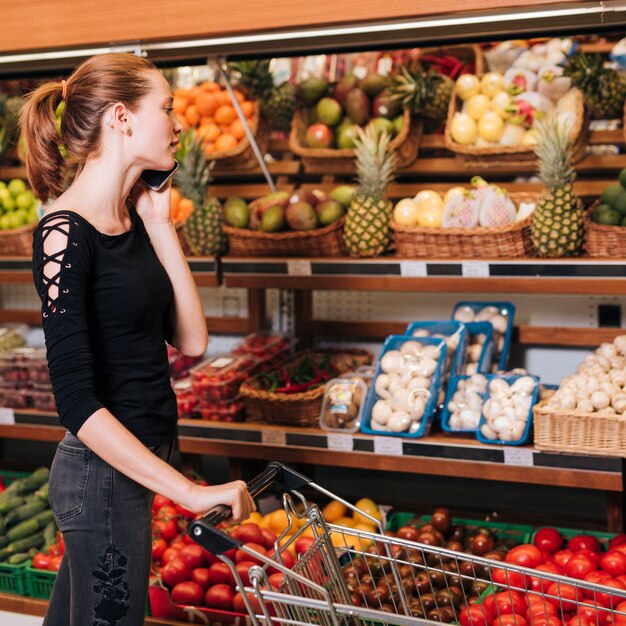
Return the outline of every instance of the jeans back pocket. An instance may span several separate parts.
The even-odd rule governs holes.
[[[59,521],[66,520],[79,514],[82,510],[86,493],[91,457],[91,451],[87,448],[72,447],[60,442],[51,467],[49,486],[49,500],[51,508]]]

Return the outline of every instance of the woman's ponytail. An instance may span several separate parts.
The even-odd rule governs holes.
[[[57,197],[65,190],[63,185],[65,170],[65,165],[63,156],[60,150],[61,139],[59,135],[55,113],[63,98],[63,89],[60,82],[49,82],[42,85],[27,96],[26,100],[20,115],[21,132],[26,148],[26,167],[29,184],[35,196],[44,203],[51,197]]]

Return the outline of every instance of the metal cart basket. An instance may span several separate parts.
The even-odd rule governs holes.
[[[230,515],[228,508],[222,507],[193,522],[188,529],[192,538],[227,564],[243,596],[252,625],[366,625],[370,626],[431,624],[435,622],[453,623],[467,626],[626,626],[626,591],[420,543],[385,535],[380,522],[297,472],[278,463],[270,463],[264,472],[249,483],[249,491],[254,498],[275,482],[284,489],[283,502],[289,525],[277,540],[273,558],[257,553],[215,527]],[[306,500],[300,491],[305,486],[338,501],[375,525],[379,532],[373,533],[326,523],[317,505]],[[307,534],[315,539],[290,570],[283,565],[283,555],[288,546]],[[250,586],[244,586],[231,556],[233,548],[241,549],[250,559],[262,564],[249,569]],[[278,589],[271,588],[268,578],[269,568],[282,573],[282,583]]]

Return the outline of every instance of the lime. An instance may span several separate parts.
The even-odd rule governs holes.
[[[31,191],[27,190],[28,191],[23,192],[16,196],[15,201],[18,209],[29,209],[33,205],[35,200],[33,195]]]
[[[36,207],[32,207],[28,212],[28,223],[30,224],[38,222],[39,217],[38,216],[37,208]]]
[[[606,186],[601,195],[601,199],[603,204],[608,204],[614,207],[614,203],[617,197],[624,193],[624,188],[618,184]]]
[[[395,132],[395,127],[392,121],[382,117],[377,117],[370,121],[370,124],[380,133],[385,132],[392,137]]]
[[[6,211],[14,211],[16,207],[15,200],[11,195],[8,195],[1,200],[3,209]]]
[[[620,183],[622,187],[626,188],[626,168],[623,168],[619,174],[618,178]]]
[[[608,209],[610,210],[603,211],[598,215],[597,220],[598,223],[604,225],[620,225],[623,219],[621,214],[617,210]]]
[[[9,192],[15,197],[22,193],[26,191],[27,187],[25,181],[21,179],[12,179],[7,186]]]
[[[8,216],[10,217],[11,228],[19,228],[24,225],[28,223],[28,215],[27,211],[23,210],[24,209],[14,210],[14,212]]]
[[[623,216],[626,216],[626,189],[622,189],[622,194],[616,196],[611,206]]]
[[[241,198],[235,197],[229,197],[226,202],[223,208],[225,221],[228,225],[239,228],[247,228],[250,218],[248,205],[246,201]]]

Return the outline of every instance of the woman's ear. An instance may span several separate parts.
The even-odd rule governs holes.
[[[109,130],[117,130],[128,136],[132,136],[132,126],[129,119],[129,110],[123,103],[119,102],[112,106],[108,119],[107,126],[109,126]]]

